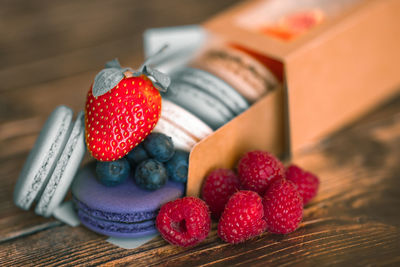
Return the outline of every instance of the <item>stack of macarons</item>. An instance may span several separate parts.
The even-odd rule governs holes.
[[[255,102],[264,95],[273,90],[279,85],[279,81],[270,70],[256,58],[242,50],[232,46],[218,42],[213,42],[207,47],[191,62],[189,67],[183,67],[174,71],[171,75],[172,82],[168,91],[162,95],[164,98],[180,106],[200,119],[214,130],[220,127],[247,109],[249,105]]]
[[[183,68],[173,74],[171,86],[167,92],[163,94],[163,97],[182,107],[199,118],[214,130],[220,127],[245,110],[249,107],[248,102],[232,87],[219,78],[205,71],[194,68]]]
[[[60,204],[63,200],[79,167],[85,153],[86,149],[84,142],[84,129],[83,112],[79,113],[75,122],[72,121],[73,115],[73,111],[69,108],[65,106],[59,106],[51,113],[39,135],[37,140],[27,159],[18,179],[14,192],[14,201],[17,206],[24,210],[28,210],[36,200],[36,205],[35,212],[39,215],[49,217]]]
[[[233,46],[226,44],[218,43],[214,43],[204,49],[197,58],[193,60],[192,65],[193,66],[204,70],[219,77],[233,87],[250,103],[257,101],[261,97],[278,86],[278,81],[272,72],[258,60],[251,55]]]
[[[137,237],[146,235],[157,232],[155,225],[155,219],[158,211],[161,205],[182,196],[184,192],[185,184],[169,181],[164,186],[157,190],[151,191],[140,188],[134,181],[132,174],[119,185],[110,187],[100,183],[96,177],[95,162],[91,162],[83,167],[78,173],[72,185],[72,193],[77,212],[82,224],[95,232],[109,236],[118,237]]]

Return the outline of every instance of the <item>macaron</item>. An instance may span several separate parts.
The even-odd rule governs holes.
[[[113,187],[108,187],[96,181],[95,162],[90,162],[81,168],[78,172],[72,185],[72,189],[73,201],[82,224],[93,231],[104,235],[116,237],[137,237],[142,236],[156,232],[155,223],[155,218],[160,207],[167,202],[173,200],[182,196],[184,192],[184,184],[168,181],[164,187],[154,191],[150,191],[139,188],[135,183],[132,175],[121,184]]]
[[[163,93],[163,97],[182,107],[199,118],[214,130],[220,127],[235,117],[235,114],[222,102],[217,98],[204,91],[200,88],[193,84],[185,81],[173,80],[167,92]]]
[[[256,59],[243,51],[237,49],[228,45],[220,45],[214,45],[206,49],[191,63],[191,65],[209,72],[219,77],[237,90],[242,96],[246,98],[248,102],[252,103],[256,101],[265,94],[278,86],[278,81],[269,69],[262,64]]]
[[[247,109],[249,105],[245,98],[238,93],[234,88],[224,81],[216,76],[203,70],[194,68],[187,67],[181,69],[173,74],[172,79],[179,81],[183,81],[192,84],[196,86],[202,90],[213,96],[223,103],[236,115],[238,115]]]
[[[162,101],[162,106],[161,117],[159,121],[154,129],[155,132],[160,132],[165,134],[171,137],[173,142],[176,149],[180,149],[186,151],[190,151],[193,146],[200,141],[212,133],[213,131],[210,127],[194,115],[189,112],[183,108],[164,98]]]
[[[174,148],[183,150],[189,152],[191,149],[200,139],[196,139],[191,135],[186,132],[180,128],[177,128],[172,122],[161,117],[153,131],[162,133],[172,138],[173,144],[174,144]]]
[[[33,148],[30,153],[20,174],[14,190],[14,203],[22,209],[27,210],[30,208],[34,201],[37,201],[35,212],[39,215],[47,217],[51,216],[52,212],[60,205],[66,194],[78,169],[86,150],[84,142],[84,117],[83,112],[79,113],[75,122],[72,122],[73,113],[71,109],[65,106],[58,106],[51,114],[47,120],[38,137]]]

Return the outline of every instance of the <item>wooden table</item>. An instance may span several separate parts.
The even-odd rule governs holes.
[[[18,0],[0,3],[0,215],[0,266],[13,265],[96,265],[100,264],[189,266],[196,265],[213,265],[228,266],[241,264],[251,266],[282,265],[400,265],[400,97],[391,100],[379,109],[360,119],[352,125],[298,156],[293,161],[318,174],[322,182],[318,197],[305,209],[303,222],[297,232],[284,236],[267,234],[243,244],[234,246],[223,242],[217,237],[215,223],[208,238],[195,248],[185,249],[171,246],[159,237],[137,249],[127,250],[119,248],[105,241],[106,237],[94,233],[81,226],[72,228],[54,219],[46,219],[35,215],[33,211],[26,212],[16,208],[12,201],[13,187],[26,157],[48,114],[59,104],[69,105],[76,112],[82,109],[88,88],[95,74],[108,59],[119,57],[123,65],[139,66],[142,60],[142,33],[145,28],[198,23],[232,4],[234,0],[215,1],[211,0],[201,1],[122,1],[26,1]]]

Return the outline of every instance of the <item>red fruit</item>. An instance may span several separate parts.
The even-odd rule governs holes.
[[[302,169],[295,165],[290,165],[286,171],[286,179],[291,181],[295,184],[296,188],[300,195],[303,199],[303,205],[306,205],[310,200],[316,196],[318,189],[320,183],[318,177],[313,174]]]
[[[267,152],[261,151],[252,151],[245,154],[240,160],[238,164],[238,172],[241,183],[244,189],[252,190],[262,195],[271,183],[276,180],[280,179],[284,177],[284,165],[275,157],[271,154]]]
[[[211,211],[212,216],[217,219],[219,218],[224,209],[225,205],[228,201],[232,194],[239,190],[240,186],[239,178],[232,170],[226,169],[218,169],[211,172],[207,177],[204,183],[202,190],[202,197],[209,207]]]
[[[201,242],[207,237],[211,227],[211,221],[208,208],[204,201],[198,198],[192,197],[186,197],[169,202],[162,206],[156,219],[156,227],[165,240],[174,245],[185,247],[192,246]]]
[[[266,26],[261,28],[261,31],[266,34],[275,37],[288,41],[312,28],[322,22],[324,18],[324,15],[322,11],[318,9],[310,10],[302,11],[288,15],[280,19],[278,23],[271,25]]]
[[[290,181],[283,179],[275,181],[267,190],[263,198],[264,212],[264,216],[267,223],[267,230],[272,233],[279,234],[286,234],[292,232],[297,229],[302,219],[303,207],[303,202],[301,197],[297,191],[295,185]]]
[[[300,34],[310,29],[323,21],[324,15],[322,11],[318,9],[313,9],[315,10],[308,10],[295,13],[292,14],[282,18],[279,25],[283,28],[285,28],[290,32],[294,34]]]
[[[234,244],[243,242],[264,232],[266,228],[266,223],[263,218],[264,214],[263,210],[262,199],[256,192],[242,190],[233,194],[227,203],[218,224],[218,234],[220,238],[226,242]]]
[[[158,121],[161,111],[161,97],[159,92],[145,75],[136,77],[124,78],[116,86],[106,93],[95,98],[92,93],[92,88],[88,91],[85,113],[86,143],[89,150],[93,157],[100,161],[114,161],[124,156],[133,148],[141,142],[153,129]]]

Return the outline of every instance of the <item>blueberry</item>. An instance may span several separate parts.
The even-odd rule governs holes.
[[[168,176],[164,165],[160,162],[154,159],[148,159],[141,162],[136,168],[134,176],[135,181],[137,185],[145,189],[151,190],[155,190],[161,188],[167,182]]]
[[[122,183],[129,175],[131,169],[129,163],[124,157],[120,159],[115,161],[107,162],[97,162],[96,166],[97,180],[103,184],[107,186],[115,186]]]
[[[144,148],[142,143],[141,143],[138,145],[129,152],[126,156],[127,159],[131,165],[132,166],[134,166],[138,164],[144,160],[149,158],[149,157],[145,149]]]
[[[173,155],[175,151],[174,152],[174,148],[173,143],[171,138],[161,133],[152,133],[143,141],[143,145],[145,149],[150,156],[151,157],[159,161],[160,162],[165,162],[169,160]]]
[[[177,182],[185,182],[187,181],[188,169],[188,163],[189,153],[185,152],[186,151],[177,150],[172,158],[168,161],[165,164],[167,171],[168,177]]]

